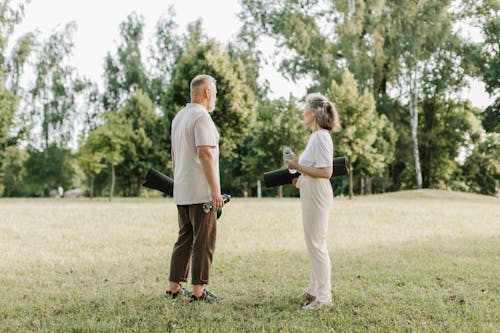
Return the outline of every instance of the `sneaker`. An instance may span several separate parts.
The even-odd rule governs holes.
[[[175,299],[180,296],[186,295],[191,296],[191,293],[186,290],[186,289],[182,287],[175,293],[174,293],[169,290],[168,289],[165,293],[165,296],[166,298]]]
[[[304,292],[301,296],[301,306],[305,306],[316,300],[316,297],[312,295],[307,292]]]
[[[321,302],[316,300],[302,307],[303,310],[318,310],[322,308],[327,307],[332,305],[332,302]]]
[[[221,297],[217,296],[210,292],[206,290],[204,290],[203,295],[198,297],[193,294],[191,294],[189,302],[191,303],[194,302],[207,302],[209,303],[221,301],[224,299]]]

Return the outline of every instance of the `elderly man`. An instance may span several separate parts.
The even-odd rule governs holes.
[[[209,302],[218,301],[222,299],[204,289],[204,285],[209,283],[209,278],[216,240],[216,211],[224,205],[223,198],[221,194],[219,174],[219,134],[209,113],[214,112],[217,92],[215,79],[208,75],[197,75],[191,82],[190,86],[191,94],[191,102],[178,112],[173,121],[171,131],[172,149],[171,153],[173,162],[175,184],[174,189],[174,200],[178,209],[179,232],[177,241],[174,246],[170,266],[169,288],[166,292],[166,297],[173,298],[189,293],[179,283],[187,281],[188,274],[191,266],[191,276],[193,288],[190,298],[190,302],[204,301]],[[203,203],[213,201],[213,209],[207,213],[203,209]]]

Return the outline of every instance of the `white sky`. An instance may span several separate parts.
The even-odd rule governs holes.
[[[76,21],[78,28],[73,37],[75,45],[72,60],[73,65],[78,69],[79,73],[91,79],[100,85],[102,80],[104,57],[109,52],[115,54],[117,44],[119,40],[119,26],[131,12],[135,11],[145,18],[144,48],[151,45],[155,26],[160,17],[167,14],[169,5],[174,5],[176,15],[174,20],[178,25],[178,32],[185,33],[187,24],[202,17],[204,33],[224,44],[231,40],[235,39],[241,25],[237,15],[241,8],[238,0],[221,0],[217,1],[197,0],[138,0],[32,0],[25,10],[25,17],[17,31],[21,32],[39,30],[45,38],[52,32],[63,27],[67,22]],[[271,97],[288,96],[292,94],[297,97],[305,95],[306,80],[296,84],[284,78],[269,64],[261,71],[261,75],[270,82],[272,92]],[[476,81],[471,85],[471,89],[465,89],[464,96],[471,100],[474,106],[482,107],[492,104],[493,99],[484,92],[484,84]],[[262,45],[264,53],[271,58],[273,51],[273,45],[268,41]]]

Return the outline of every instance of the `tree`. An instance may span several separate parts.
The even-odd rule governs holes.
[[[100,140],[99,136],[91,132],[92,135],[89,134],[84,143],[80,145],[77,157],[77,161],[81,169],[85,175],[89,178],[90,182],[90,197],[93,198],[94,196],[94,182],[95,178],[101,171],[105,167],[104,160],[104,156],[102,152],[98,150],[100,143],[95,141]]]
[[[3,88],[3,84],[0,82],[0,110],[1,108],[0,117],[0,173],[2,168],[4,157],[3,159],[3,155],[9,146],[14,146],[16,140],[12,138],[11,133],[12,127],[14,123],[14,118],[18,103],[16,98],[8,91]]]
[[[9,146],[4,152],[2,159],[2,168],[0,171],[1,178],[0,179],[0,195],[7,197],[18,197],[27,195],[25,183],[26,177],[25,162],[27,158],[27,154],[24,150],[20,149],[16,146]]]
[[[108,54],[105,59],[105,88],[103,96],[103,106],[105,110],[117,110],[134,90],[149,91],[149,81],[142,61],[140,45],[143,37],[144,21],[143,17],[132,12],[120,26],[121,43],[118,48],[115,57]]]
[[[465,162],[462,168],[462,173],[465,180],[466,189],[472,192],[490,195],[498,196],[500,189],[500,134],[496,133],[488,133],[477,143]]]
[[[459,159],[459,155],[462,148],[472,145],[479,140],[482,130],[479,118],[479,110],[472,108],[469,102],[465,103],[430,99],[422,102],[422,120],[419,130],[421,134],[420,147],[422,162],[423,187],[430,188],[450,189],[453,185],[455,176],[460,168]]]
[[[166,94],[169,83],[171,79],[174,66],[182,51],[181,44],[182,38],[175,33],[177,26],[173,19],[175,16],[173,6],[169,6],[167,17],[162,18],[156,23],[155,44],[150,48],[151,54],[151,65],[148,72],[151,79],[151,92],[150,97],[153,102],[163,110],[167,108]]]
[[[297,155],[304,149],[310,132],[302,123],[302,111],[298,109],[296,99],[290,96],[288,100],[282,98],[275,100],[263,100],[259,105],[257,112],[257,119],[249,134],[247,143],[248,151],[241,156],[242,160],[244,173],[246,174],[245,180],[251,182],[261,178],[264,172],[282,168],[284,167],[282,152],[284,146],[289,146],[294,150]],[[282,190],[280,186],[278,196],[282,197]]]
[[[220,141],[221,160],[220,164],[221,170],[225,170],[226,165],[234,168],[233,173],[238,178],[242,173],[237,149],[244,141],[255,114],[256,102],[253,92],[245,83],[247,79],[244,65],[242,61],[236,61],[213,40],[207,38],[202,34],[201,21],[190,24],[187,38],[184,42],[184,51],[177,60],[172,75],[172,79],[168,87],[166,98],[167,106],[164,112],[165,119],[164,124],[169,127],[164,131],[168,136],[168,146],[163,148],[169,151],[170,145],[170,125],[176,113],[190,101],[190,90],[189,86],[190,80],[198,74],[204,73],[212,76],[216,79],[218,92],[216,110],[211,114],[221,136]]]
[[[412,168],[417,187],[422,187],[419,145],[418,120],[420,104],[425,97],[422,86],[433,79],[427,77],[430,69],[439,68],[432,73],[437,77],[448,75],[442,82],[447,89],[439,88],[439,93],[450,94],[459,90],[465,83],[464,69],[471,76],[474,71],[470,63],[477,51],[454,32],[453,25],[457,18],[450,1],[426,0],[379,1],[337,0],[328,2],[312,1],[294,1],[243,0],[242,4],[243,10],[241,14],[245,29],[252,31],[254,35],[266,35],[276,39],[278,47],[284,55],[280,63],[280,70],[291,78],[308,77],[312,79],[310,90],[327,90],[333,79],[339,82],[344,68],[348,68],[354,75],[361,89],[368,87],[373,93],[376,100],[378,114],[385,114],[398,130],[400,139],[393,164],[390,169],[395,189],[399,189],[403,173]],[[445,72],[441,63],[445,56],[456,72]],[[405,140],[410,138],[413,155],[406,154],[407,146]],[[409,120],[408,129],[401,126]],[[402,113],[409,112],[409,118]],[[466,54],[467,49],[472,52]]]
[[[157,162],[162,160],[162,156],[166,156],[165,147],[158,146],[159,137],[164,133],[160,133],[157,124],[161,118],[155,111],[154,105],[147,95],[139,90],[131,95],[126,101],[119,114],[130,127],[131,132],[129,145],[134,149],[127,149],[122,151],[123,160],[117,167],[119,183],[124,190],[124,194],[136,196],[140,195],[142,182],[149,168],[154,167],[158,168],[161,165]]]
[[[349,162],[349,197],[352,198],[353,194],[353,184],[354,166],[359,159],[364,165],[363,169],[369,172],[375,173],[389,163],[393,154],[392,149],[396,135],[392,129],[386,117],[378,115],[375,108],[375,101],[373,96],[366,87],[362,93],[359,92],[357,83],[352,74],[347,69],[343,72],[341,85],[333,81],[331,85],[328,96],[335,104],[338,110],[341,124],[341,131],[337,133],[333,136],[334,144],[338,153],[347,157]],[[377,148],[383,148],[383,151],[378,151]]]
[[[37,59],[35,65],[35,83],[30,90],[31,98],[29,105],[34,128],[41,127],[41,132],[38,137],[32,133],[31,144],[44,150],[53,143],[62,147],[66,146],[78,137],[78,131],[74,128],[79,108],[77,96],[83,91],[89,87],[89,82],[85,79],[79,77],[75,68],[66,63],[73,47],[72,36],[76,28],[76,23],[68,23],[63,31],[52,34],[45,43],[43,43],[37,51]]]
[[[11,1],[2,1],[0,4],[0,180],[6,175],[3,174],[8,163],[8,159],[12,152],[11,147],[16,151],[18,143],[23,137],[28,128],[20,121],[19,108],[19,104],[22,91],[19,86],[19,81],[31,51],[34,40],[33,34],[29,33],[19,37],[13,46],[10,43],[16,25],[20,23],[24,15],[24,7],[26,3],[23,1],[17,3],[17,6],[13,6]],[[7,150],[11,150],[8,154]],[[12,46],[11,50],[8,49]]]
[[[72,161],[73,157],[71,152],[68,148],[60,147],[54,143],[49,145],[46,149],[40,150],[33,147],[28,147],[28,156],[24,165],[26,172],[26,177],[24,180],[29,194],[43,197],[48,195],[51,189],[55,189],[59,186],[66,188],[71,187],[75,171],[72,165]]]
[[[157,25],[156,44],[152,51],[152,58],[153,66],[149,74],[142,58],[141,45],[143,36],[144,22],[143,17],[132,12],[120,26],[121,42],[114,57],[108,54],[105,63],[105,77],[106,83],[103,98],[103,106],[105,110],[114,111],[130,126],[133,133],[129,138],[135,149],[127,149],[122,152],[123,159],[116,165],[118,189],[125,195],[140,195],[142,179],[150,166],[162,169],[166,168],[168,155],[166,151],[165,126],[158,110],[165,101],[165,92],[170,78],[169,73],[172,69],[164,66],[171,66],[176,52],[176,40],[170,29],[175,28],[175,23],[169,18],[160,20]]]
[[[86,170],[92,175],[93,172],[98,175],[98,170],[101,169],[101,155],[103,161],[108,164],[111,170],[111,184],[109,192],[109,201],[112,201],[114,193],[116,176],[115,171],[116,166],[123,161],[123,151],[135,149],[130,143],[130,138],[134,135],[131,127],[123,118],[112,112],[102,113],[105,123],[90,132],[88,137],[84,146],[83,157],[88,156],[87,153],[92,154],[96,154],[95,158]]]

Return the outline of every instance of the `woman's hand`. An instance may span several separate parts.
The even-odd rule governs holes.
[[[300,176],[296,178],[293,178],[292,181],[293,185],[297,188],[300,188],[300,182],[301,178],[300,180],[301,177]]]
[[[298,161],[295,157],[294,159],[286,160],[285,161],[286,164],[288,169],[293,169],[298,170],[299,164],[298,165]]]

